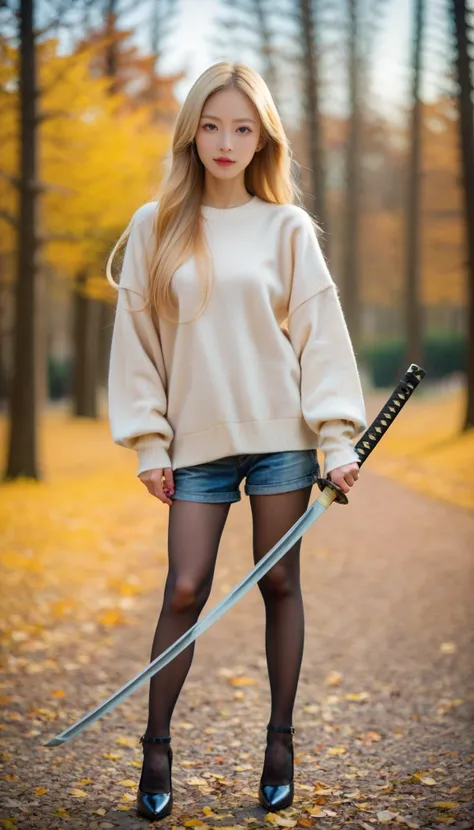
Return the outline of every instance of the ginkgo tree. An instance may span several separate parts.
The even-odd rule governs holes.
[[[97,274],[102,272],[104,253],[118,231],[129,222],[131,211],[152,196],[161,177],[163,160],[169,147],[169,137],[152,124],[146,107],[116,117],[119,96],[109,94],[107,78],[90,76],[88,70],[90,56],[85,50],[74,62],[62,81],[55,84],[45,106],[60,115],[46,121],[41,129],[40,162],[42,173],[49,186],[43,198],[43,213],[46,229],[44,256],[64,277],[73,278],[78,269],[86,267]],[[55,63],[68,60],[51,56],[44,63],[44,82],[47,87],[56,70]],[[55,49],[57,44],[48,44],[48,48]]]
[[[39,277],[52,272],[73,283],[78,273],[87,275],[86,290],[103,274],[105,257],[114,241],[138,206],[154,195],[163,171],[162,163],[169,144],[169,131],[156,122],[154,108],[144,103],[138,107],[124,107],[123,92],[110,93],[107,79],[91,71],[93,53],[83,43],[70,54],[61,54],[56,38],[35,43],[32,0],[20,3],[18,49],[2,47],[0,66],[2,81],[2,131],[7,149],[2,158],[2,189],[0,250],[5,261],[11,264],[10,281],[16,285],[15,318],[13,328],[13,368],[10,397],[10,431],[6,477],[41,477],[37,462],[38,385],[36,379],[47,356],[38,338],[38,323],[45,311],[40,306]]]

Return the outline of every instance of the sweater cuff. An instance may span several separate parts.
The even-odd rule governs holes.
[[[354,449],[350,447],[346,448],[342,448],[338,450],[332,450],[325,455],[324,460],[324,477],[327,478],[327,475],[333,470],[341,466],[356,462],[360,463],[360,459]]]
[[[320,427],[319,442],[319,446],[324,456],[324,473],[325,477],[333,470],[338,467],[355,462],[359,462],[360,460],[354,448],[354,437],[356,433],[356,426],[353,422],[346,420],[334,420],[325,421]]]
[[[156,440],[136,447],[138,458],[138,463],[137,476],[140,474],[149,470],[166,468],[172,466],[169,454],[160,441]]]

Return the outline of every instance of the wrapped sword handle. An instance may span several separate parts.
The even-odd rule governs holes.
[[[370,454],[375,448],[426,374],[426,371],[416,364],[411,364],[399,382],[396,388],[382,409],[369,427],[359,440],[355,446],[355,450],[359,458],[359,468],[365,462]],[[318,478],[317,483],[321,491],[328,487],[336,491],[337,495],[334,500],[338,503],[348,504],[347,497],[340,488],[328,479]]]

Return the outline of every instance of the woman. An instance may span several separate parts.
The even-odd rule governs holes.
[[[152,645],[152,661],[197,621],[210,593],[219,542],[231,503],[239,500],[242,479],[251,502],[255,561],[260,560],[307,508],[313,484],[319,474],[316,447],[325,455],[325,472],[346,493],[359,477],[354,440],[366,427],[364,405],[356,363],[335,286],[320,250],[313,222],[303,208],[294,204],[297,193],[291,174],[291,151],[272,97],[262,77],[248,67],[221,62],[205,71],[191,89],[178,116],[173,139],[171,169],[157,201],[139,207],[107,263],[107,277],[112,283],[111,262],[116,250],[127,240],[120,281],[109,372],[109,414],[113,441],[138,452],[138,476],[151,494],[170,507],[168,535],[169,565],[162,608]],[[258,801],[267,810],[279,810],[293,803],[293,711],[303,651],[304,620],[299,571],[300,542],[258,583],[266,609],[266,649],[272,704]],[[173,710],[192,662],[194,644],[150,680],[148,724],[142,739],[144,758],[137,796],[137,813],[154,821],[172,812],[170,725]]]

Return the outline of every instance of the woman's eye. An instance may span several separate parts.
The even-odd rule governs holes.
[[[203,125],[203,129],[207,131],[213,131],[217,129],[216,125],[211,123],[208,123]],[[238,132],[242,134],[250,133],[251,131],[249,127],[245,126],[242,126],[238,128]]]

